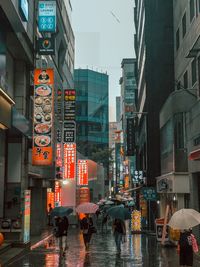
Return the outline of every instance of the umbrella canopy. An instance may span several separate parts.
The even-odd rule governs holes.
[[[174,213],[170,220],[168,224],[169,226],[175,229],[181,229],[179,230],[187,229],[191,228],[199,224],[200,224],[200,213],[195,210],[191,209],[181,209]]]
[[[62,216],[67,216],[73,212],[73,209],[72,208],[60,206],[61,207],[56,207],[52,210],[51,215],[52,217],[57,216],[64,217]]]
[[[119,205],[119,206],[112,207],[107,210],[107,214],[112,217],[116,219],[126,220],[131,219],[131,214],[129,210],[129,209],[122,207],[124,206]]]
[[[83,203],[77,206],[76,211],[78,213],[83,213],[87,214],[94,213],[99,209],[99,206],[94,203],[88,202],[84,203]]]
[[[104,203],[106,205],[113,205],[115,203],[113,201],[109,200]]]

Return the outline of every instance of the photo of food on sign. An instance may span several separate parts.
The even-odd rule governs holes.
[[[47,85],[38,85],[36,86],[35,87],[35,92],[36,96],[42,96],[40,97],[50,96],[52,92],[52,90],[51,86]],[[37,98],[37,102],[39,102],[35,104],[39,105],[41,100],[42,103],[42,100],[40,99],[38,100]]]
[[[38,123],[40,124],[36,124],[35,128],[35,132],[39,134],[45,134],[50,132],[51,130],[51,125],[46,123]]]
[[[45,147],[49,145],[50,145],[51,140],[49,136],[43,135],[39,136],[37,136],[34,138],[34,142],[36,146],[41,147]]]
[[[50,80],[50,79],[49,75],[48,75],[46,70],[41,70],[41,72],[38,77],[38,83],[44,83],[44,84],[52,82]]]

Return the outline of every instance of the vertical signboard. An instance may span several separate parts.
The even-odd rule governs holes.
[[[64,170],[63,179],[75,179],[76,175],[76,144],[74,143],[64,143]]]
[[[57,207],[61,206],[61,189],[60,184],[57,180],[55,183],[55,198],[54,196],[55,202],[55,207]]]
[[[86,160],[78,160],[78,185],[88,185],[88,161]]]
[[[135,151],[135,141],[134,124],[134,118],[128,118],[127,121],[127,156],[133,156]]]
[[[29,190],[25,190],[24,193],[24,215],[23,232],[23,241],[24,243],[28,243],[30,240],[30,207],[31,195],[31,191]]]
[[[62,99],[62,91],[61,89],[57,89],[56,104],[56,112],[58,120],[58,121],[62,121],[62,102],[63,104]]]
[[[76,111],[75,105],[76,103],[76,91],[73,89],[68,89],[64,90],[64,119],[65,121],[72,120],[70,121],[75,121]]]
[[[34,74],[34,103],[33,126],[33,137],[32,160],[32,165],[52,165],[53,161],[53,149],[52,144],[53,136],[53,128],[52,130],[53,124],[53,98],[54,88],[53,90],[54,80],[53,69],[48,69],[44,70],[40,69],[35,69]]]
[[[38,6],[39,13],[38,18],[38,27],[40,32],[56,32],[56,1],[39,1]]]
[[[81,204],[86,202],[90,202],[90,191],[88,187],[81,187],[83,188],[79,188],[78,191],[77,197],[78,199],[78,203]]]
[[[49,204],[51,204],[51,207],[54,208],[55,206],[55,198],[54,191],[53,193],[49,187],[47,190],[47,211],[49,211]]]

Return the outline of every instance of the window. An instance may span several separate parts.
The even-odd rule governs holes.
[[[198,9],[200,13],[200,0],[198,0],[198,5],[199,9]]]
[[[177,51],[180,45],[179,31],[179,28],[176,33],[176,49]]]
[[[192,74],[192,86],[196,83],[197,79],[196,66],[196,61],[195,58],[192,62],[191,66]]]
[[[187,89],[188,87],[188,73],[187,70],[184,74],[183,78],[184,88]]]
[[[195,14],[194,0],[190,0],[190,22],[191,22]]]
[[[183,113],[178,113],[174,115],[174,136],[175,148],[178,149],[183,149],[184,147],[184,117]]]
[[[182,19],[182,36],[184,39],[184,37],[186,33],[186,13],[185,13]]]

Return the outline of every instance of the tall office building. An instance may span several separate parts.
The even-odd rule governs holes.
[[[77,134],[77,148],[80,153],[87,157],[92,159],[92,154],[99,150],[103,150],[108,149],[109,145],[109,123],[108,100],[108,75],[106,74],[87,69],[76,69],[74,73],[74,79],[77,98],[76,105],[76,112]]]
[[[47,204],[47,188],[51,188],[53,192],[55,173],[55,165],[46,167],[42,166],[33,166],[31,157],[32,151],[32,143],[33,123],[34,119],[33,112],[34,85],[33,76],[33,72],[35,68],[41,68],[46,69],[51,67],[54,71],[54,80],[56,89],[73,88],[74,50],[74,37],[70,22],[68,15],[71,11],[70,0],[66,1],[63,0],[55,2],[55,13],[57,10],[57,27],[59,30],[56,34],[55,38],[56,44],[55,55],[42,55],[36,54],[37,39],[43,35],[39,33],[39,22],[37,25],[38,7],[38,1],[33,0],[29,1],[15,1],[7,0],[5,1],[0,1],[0,185],[0,217],[12,220],[19,220],[21,225],[23,219],[21,216],[25,206],[25,193],[28,188],[31,192],[30,204],[31,224],[31,234],[39,234],[46,224],[46,220],[45,216]],[[49,106],[48,122],[53,117],[54,125],[49,124],[49,130],[55,126],[57,122],[56,118],[50,106],[50,100],[48,100]],[[10,231],[9,240],[12,236],[16,239],[20,238],[17,234]],[[24,235],[28,243],[29,230]],[[39,119],[40,123],[44,122],[44,117],[40,116]],[[19,230],[18,235],[22,235]],[[26,227],[30,226],[28,223]]]
[[[138,76],[138,102],[137,106],[138,118],[138,169],[146,171],[147,183],[151,185],[155,184],[155,179],[160,173],[160,144],[159,121],[159,112],[168,95],[174,90],[174,68],[173,57],[174,53],[173,48],[173,0],[161,0],[157,1],[151,0],[146,1],[142,0],[135,0],[135,6],[134,15],[136,32],[135,39],[135,47],[137,60]]]

